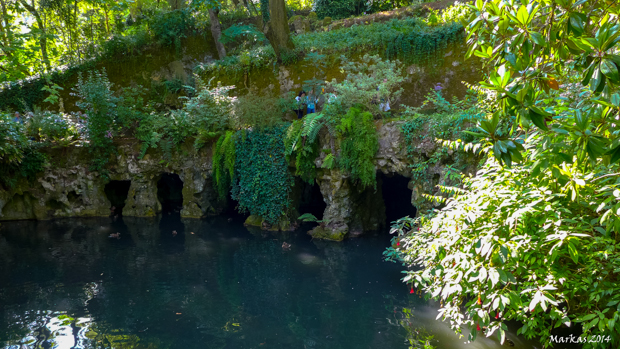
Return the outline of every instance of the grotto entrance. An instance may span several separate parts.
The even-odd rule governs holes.
[[[112,180],[104,186],[104,190],[105,194],[111,205],[110,210],[112,215],[122,215],[122,210],[125,205],[131,183],[131,180]]]
[[[168,173],[163,173],[157,183],[157,197],[162,206],[162,213],[167,214],[178,213],[182,209],[183,203],[183,194],[182,196],[183,183],[178,174]]]
[[[301,188],[301,195],[299,203],[298,210],[300,214],[309,213],[315,216],[320,221],[323,217],[324,212],[327,206],[323,199],[323,197],[318,184],[316,181],[312,184],[310,184],[296,177],[296,181],[300,182]]]
[[[416,213],[416,208],[411,204],[412,190],[408,189],[409,178],[393,173],[386,175],[382,173],[378,174],[382,188],[382,194],[386,210],[386,221],[388,228],[394,220],[395,221],[406,216],[415,217]]]

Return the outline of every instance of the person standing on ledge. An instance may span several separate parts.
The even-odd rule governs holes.
[[[311,90],[308,95],[307,100],[307,114],[315,113],[315,106],[316,100],[314,96],[313,90]]]
[[[296,97],[295,98],[297,104],[297,108],[295,111],[299,120],[300,119],[302,118],[304,113],[305,99],[306,95],[304,90],[300,91],[298,96]]]

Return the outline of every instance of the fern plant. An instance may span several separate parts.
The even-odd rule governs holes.
[[[348,171],[354,180],[359,180],[363,187],[376,186],[376,171],[373,159],[379,148],[378,138],[373,120],[373,115],[369,112],[363,112],[358,108],[350,108],[348,113],[341,120],[341,122],[337,129],[339,133],[339,138],[342,139],[342,149],[339,163],[344,170]]]
[[[229,191],[234,175],[235,155],[235,143],[236,133],[232,131],[227,131],[224,135],[219,138],[214,149],[212,165],[214,184],[219,199],[224,200]]]
[[[319,132],[325,124],[326,119],[323,114],[312,113],[300,120],[297,120],[291,124],[287,130],[285,140],[285,154],[288,158],[295,153],[296,175],[301,177],[305,182],[313,183],[316,176],[316,168],[313,161],[318,157],[318,145],[316,142]]]

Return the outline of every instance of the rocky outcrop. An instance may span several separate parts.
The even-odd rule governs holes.
[[[58,217],[108,216],[116,199],[106,192],[106,186],[113,181],[129,182],[127,192],[113,195],[125,197],[122,214],[126,216],[149,217],[161,213],[163,196],[160,181],[165,174],[176,174],[182,183],[182,193],[176,193],[176,197],[182,196],[181,216],[197,218],[221,213],[226,206],[226,202],[219,202],[213,189],[211,171],[211,146],[196,151],[191,140],[167,157],[157,149],[150,149],[143,158],[139,158],[140,149],[138,144],[128,141],[117,145],[118,154],[111,160],[107,177],[88,170],[89,154],[85,148],[75,147],[47,150],[51,165],[31,183],[23,181],[10,190],[0,190],[0,220],[35,219],[43,220]],[[339,241],[347,237],[386,228],[386,207],[381,180],[379,176],[375,187],[362,188],[345,173],[337,169],[322,169],[321,165],[327,153],[338,154],[338,146],[325,130],[320,135],[321,156],[314,162],[318,170],[316,181],[326,207],[319,225],[309,233],[316,238]],[[397,175],[409,178],[407,188],[397,189],[404,195],[410,195],[410,203],[420,212],[425,212],[437,205],[423,198],[423,194],[438,194],[437,184],[452,185],[448,174],[451,167],[467,168],[466,172],[474,173],[476,160],[461,154],[457,156],[450,151],[439,157],[435,156],[438,151],[446,152],[432,139],[424,138],[417,144],[407,145],[400,129],[403,122],[396,121],[386,123],[378,122],[379,149],[375,157],[377,171],[387,175]],[[302,191],[309,185],[297,177],[290,196],[292,204],[282,221],[272,226],[266,225],[262,218],[251,216],[245,224],[269,230],[289,230],[295,228],[295,220],[300,214],[299,204],[302,200]],[[412,176],[411,166],[434,156],[439,159],[426,168],[424,177]]]
[[[106,216],[110,214],[112,205],[104,190],[109,181],[131,181],[122,213],[126,216],[149,217],[161,212],[162,206],[158,198],[158,182],[164,172],[177,174],[183,183],[183,207],[180,213],[185,217],[199,217],[210,214],[217,214],[224,205],[217,202],[211,183],[211,150],[207,147],[197,152],[189,142],[167,159],[160,151],[149,150],[142,159],[138,158],[139,144],[119,144],[117,154],[110,164],[107,179],[99,173],[89,171],[89,153],[84,147],[75,147],[48,150],[49,164],[45,171],[32,182],[22,181],[12,189],[0,191],[0,220],[33,219],[43,220],[59,217],[71,217]]]

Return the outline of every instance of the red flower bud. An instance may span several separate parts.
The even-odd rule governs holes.
[[[397,242],[396,246],[400,246],[400,242]]]
[[[482,305],[482,302],[480,294],[478,297],[477,303],[480,305]]]
[[[410,294],[414,294],[414,288],[412,287],[410,291]]]
[[[481,331],[481,329],[478,323],[477,325],[477,331]]]
[[[495,319],[498,319],[499,317],[499,311],[497,311]]]

